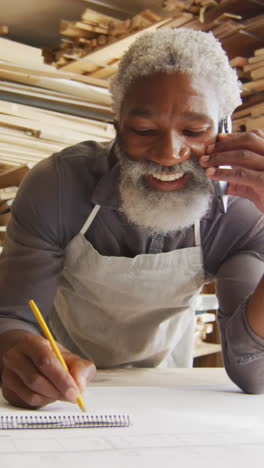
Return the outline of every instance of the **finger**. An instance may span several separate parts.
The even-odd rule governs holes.
[[[46,377],[56,388],[61,396],[61,399],[65,399],[74,402],[79,394],[79,390],[73,378],[64,368],[52,350],[48,341],[42,337],[32,335],[29,339],[19,343],[19,351],[32,362],[40,374]]]
[[[12,404],[16,406],[28,407],[33,408],[38,408],[48,404],[55,400],[49,398],[32,391],[27,387],[24,384],[20,377],[11,370],[9,369],[4,369],[2,376],[2,391],[4,398]]]
[[[21,353],[17,352],[16,348],[12,349],[3,356],[3,363],[6,369],[8,369],[17,375],[28,389],[41,395],[51,399],[55,400],[59,399],[61,395],[54,385],[49,380],[39,373],[37,369],[31,361]]]
[[[239,137],[244,134],[246,133],[244,132],[234,132],[230,133],[220,133],[219,132],[218,137],[220,140],[228,138],[229,139],[233,137]],[[250,132],[255,134],[263,138],[264,138],[264,134],[263,130],[259,129],[254,129],[250,131]]]
[[[71,374],[78,386],[81,392],[83,392],[90,381],[95,377],[96,373],[96,369],[95,365],[91,362],[87,360],[82,359],[75,355],[71,354],[67,360],[68,367]]]
[[[211,154],[215,152],[228,151],[243,149],[255,152],[263,156],[264,154],[264,133],[260,130],[254,130],[254,131],[242,133],[222,134],[218,134],[218,141],[214,144],[208,146],[206,153]]]
[[[203,155],[200,159],[200,165],[204,167],[215,166],[228,165],[233,166],[238,166],[255,170],[264,171],[264,157],[251,151],[243,149],[230,151],[220,152],[216,152],[210,155]]]
[[[250,186],[256,190],[261,190],[263,193],[264,187],[264,176],[263,172],[260,172],[252,170],[239,167],[233,168],[231,169],[213,168],[210,167],[205,171],[207,176],[215,180],[224,180],[231,183],[242,185]]]

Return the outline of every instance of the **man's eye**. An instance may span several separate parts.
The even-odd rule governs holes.
[[[197,137],[201,136],[205,133],[207,129],[199,130],[198,131],[185,129],[186,130],[183,130],[184,135],[192,137]]]
[[[157,134],[157,130],[155,129],[140,129],[130,128],[130,130],[134,133],[138,135],[145,136],[150,136],[155,135]]]

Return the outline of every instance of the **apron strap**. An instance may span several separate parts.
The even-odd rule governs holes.
[[[201,246],[201,242],[200,225],[200,221],[196,221],[194,225],[194,230],[195,242],[195,246]]]
[[[90,226],[97,214],[100,208],[100,205],[96,204],[93,209],[89,215],[83,226],[80,231],[80,233],[84,235]]]

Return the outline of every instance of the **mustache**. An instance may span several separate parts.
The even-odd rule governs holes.
[[[119,139],[117,139],[116,144],[116,153],[121,165],[121,170],[128,170],[133,179],[138,179],[145,175],[164,175],[175,174],[184,172],[185,173],[187,172],[203,180],[206,178],[204,169],[200,166],[195,155],[192,153],[188,159],[180,163],[178,163],[172,166],[165,166],[159,163],[150,160],[140,161],[135,161],[130,155],[130,154],[123,150],[122,146]]]

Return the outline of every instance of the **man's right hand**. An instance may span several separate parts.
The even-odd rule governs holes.
[[[20,330],[4,332],[0,337],[1,344],[0,349],[2,392],[5,399],[15,406],[30,408],[38,408],[57,400],[65,400],[76,403],[76,400],[80,393],[84,391],[86,385],[94,376],[96,372],[94,364],[70,352],[60,345],[59,346],[65,361],[69,369],[69,373],[65,370],[52,350],[48,341],[41,336]]]

